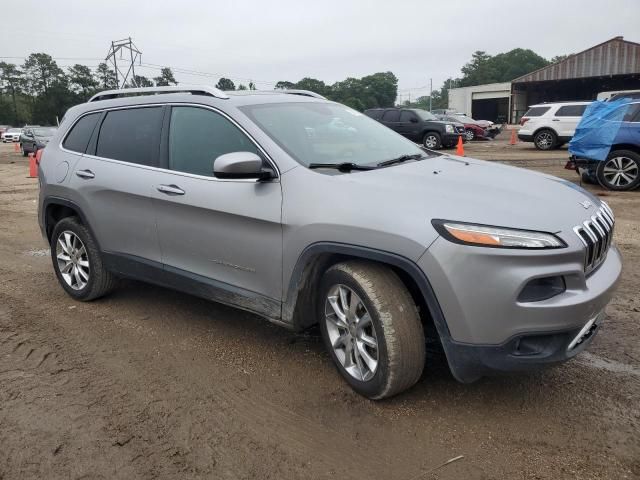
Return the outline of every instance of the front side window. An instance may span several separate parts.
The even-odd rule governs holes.
[[[80,153],[85,153],[87,147],[90,140],[91,136],[100,117],[101,113],[92,113],[84,116],[75,124],[67,135],[63,143],[63,147],[68,150]]]
[[[109,111],[106,116],[101,126],[97,143],[96,156],[149,166],[159,166],[159,140],[162,123],[162,107],[146,107]]]
[[[311,163],[337,163],[348,162],[360,165],[371,165],[403,155],[425,154],[415,144],[378,122],[359,112],[339,104],[316,102],[287,102],[240,106],[242,111],[295,160],[306,167]]]
[[[172,107],[171,119],[169,133],[169,169],[177,171],[206,176],[213,176],[213,165],[216,158],[224,154],[236,152],[250,152],[258,154],[258,150],[254,143],[237,127],[222,115],[208,109],[184,106],[186,107]]]
[[[401,113],[400,118],[400,122],[411,122],[412,119],[417,119],[416,114],[410,111],[403,110]]]

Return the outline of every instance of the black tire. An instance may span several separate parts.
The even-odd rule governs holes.
[[[368,398],[376,400],[393,396],[411,387],[420,379],[425,363],[425,339],[423,329],[416,306],[410,294],[398,276],[389,268],[378,264],[362,261],[349,261],[332,266],[323,276],[319,292],[319,323],[325,345],[339,372],[356,392]],[[378,346],[377,351],[377,367],[372,377],[365,381],[356,378],[346,370],[337,356],[329,336],[327,314],[329,293],[338,285],[345,286],[357,294],[369,314]]]
[[[115,287],[116,277],[104,267],[100,252],[94,239],[89,231],[80,221],[77,217],[66,217],[59,221],[54,228],[51,238],[51,256],[54,270],[60,284],[63,288],[72,298],[82,301],[91,301],[107,294]],[[64,232],[70,232],[76,235],[84,245],[89,264],[89,272],[88,279],[85,286],[79,289],[75,289],[69,285],[62,275],[57,257],[57,247],[58,241]]]
[[[534,136],[534,144],[537,149],[542,150],[550,150],[556,148],[558,144],[558,139],[556,133],[553,131],[548,129],[544,129],[537,132]]]
[[[598,183],[605,188],[616,191],[624,191],[636,189],[640,184],[640,155],[634,151],[626,150],[617,150],[610,153],[604,161],[598,163],[596,174]],[[610,171],[618,170],[618,166],[624,167],[624,177],[617,176]]]
[[[440,134],[436,132],[427,132],[423,137],[423,146],[428,149],[435,150],[442,148],[441,138]]]
[[[471,141],[475,139],[475,132],[471,129],[466,129],[465,132],[465,136],[467,141]]]

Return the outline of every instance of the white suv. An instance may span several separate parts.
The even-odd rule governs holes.
[[[518,133],[518,137],[521,141],[532,142],[539,150],[550,150],[561,146],[572,138],[586,108],[592,101],[578,101],[574,102],[543,103],[531,106],[521,119],[520,123],[521,127]]]

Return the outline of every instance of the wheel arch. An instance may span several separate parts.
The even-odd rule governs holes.
[[[43,217],[44,227],[48,242],[51,243],[51,236],[57,223],[64,218],[75,216],[79,218],[82,224],[87,227],[100,250],[100,244],[89,223],[82,209],[75,203],[67,199],[56,197],[49,197],[44,200],[43,207]]]
[[[552,132],[558,139],[558,133],[553,127],[544,125],[538,128],[534,131],[532,135],[533,137],[542,131],[548,131]]]
[[[612,145],[609,151],[609,155],[617,151],[624,150],[632,151],[633,152],[640,155],[640,145],[629,144],[625,143],[619,143],[621,144],[616,144]]]

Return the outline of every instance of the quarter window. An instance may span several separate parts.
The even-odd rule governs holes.
[[[145,107],[111,111],[107,113],[100,129],[97,145],[96,155],[102,157],[148,166],[159,166],[159,139],[162,122],[162,107]]]
[[[75,124],[67,135],[63,143],[63,147],[68,150],[80,153],[85,153],[87,147],[92,134],[100,117],[101,113],[92,113],[84,116]]]
[[[399,120],[400,114],[399,110],[389,110],[384,113],[382,120],[384,122],[398,122]]]
[[[243,151],[259,154],[257,148],[247,136],[222,115],[207,109],[195,107],[172,107],[169,135],[169,168],[172,170],[206,176],[213,176],[213,165],[216,158],[224,154]]]
[[[555,116],[582,116],[586,109],[587,105],[566,105],[559,108]]]

